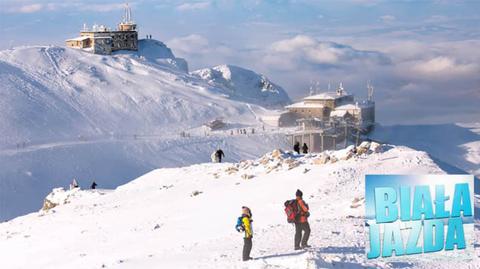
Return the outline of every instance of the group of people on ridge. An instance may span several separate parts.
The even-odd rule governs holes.
[[[311,230],[308,221],[308,217],[310,216],[308,204],[303,199],[303,194],[301,190],[297,190],[295,194],[296,198],[292,200],[289,200],[284,203],[285,207],[285,212],[287,216],[287,222],[295,224],[294,249],[299,250],[309,248],[308,242]],[[250,253],[253,245],[252,238],[253,240],[252,213],[249,207],[242,206],[242,215],[237,220],[236,231],[244,233],[244,242],[242,256],[243,261],[247,261],[252,259]]]
[[[80,187],[76,179],[73,179],[69,186],[70,190],[77,189],[75,188],[80,188]],[[94,181],[93,181],[90,187],[92,189],[96,189],[96,188],[98,184]]]
[[[303,146],[300,148],[300,144],[297,140],[297,143],[296,141],[293,148],[294,150],[297,154],[300,154],[300,150],[301,149],[303,154],[307,154],[309,149],[306,143],[303,143]]]

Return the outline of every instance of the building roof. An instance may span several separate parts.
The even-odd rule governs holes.
[[[345,110],[335,110],[330,113],[330,117],[340,117],[342,118],[344,117],[349,113]]]
[[[302,101],[303,102],[299,102],[286,106],[285,108],[318,108],[323,108],[324,106],[323,104],[313,103],[306,103]]]
[[[348,110],[357,109],[359,108],[356,104],[348,103],[350,104],[346,104],[339,106],[335,107],[335,110]]]
[[[374,102],[368,101],[360,101],[362,102],[349,103],[339,106],[335,107],[335,110],[348,110],[364,108],[372,107],[374,106]]]
[[[81,36],[83,37],[78,37],[70,39],[65,40],[67,41],[83,41],[88,39],[91,37],[85,36]]]
[[[325,92],[323,93],[322,93],[310,96],[304,98],[304,100],[333,100],[347,96],[350,96],[350,94],[344,94],[340,95],[336,93],[338,92]]]

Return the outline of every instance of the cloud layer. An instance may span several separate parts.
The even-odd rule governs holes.
[[[303,35],[298,35],[292,38],[278,41],[272,44],[265,54],[267,54],[264,58],[264,62],[274,68],[285,70],[295,70],[299,68],[312,67],[318,66],[319,68],[323,68],[345,66],[351,65],[353,62],[365,64],[387,64],[391,61],[386,56],[379,52],[373,51],[357,50],[350,46],[328,41],[319,41],[311,37]]]
[[[480,20],[480,1],[437,1],[429,2],[361,0],[341,1],[278,0],[274,1],[244,0],[240,1],[222,0],[136,0],[131,2],[135,20],[139,23],[140,35],[151,34],[171,47],[176,55],[187,59],[192,70],[226,63],[241,66],[261,72],[286,89],[292,98],[297,99],[307,94],[311,81],[318,81],[322,88],[343,82],[347,89],[360,97],[366,96],[366,82],[371,81],[376,89],[378,120],[383,123],[428,123],[474,121],[480,119],[480,50],[480,31],[478,27]],[[56,0],[3,0],[0,12],[2,16],[2,26],[0,34],[5,42],[0,42],[1,49],[28,44],[63,44],[64,39],[76,34],[82,23],[101,23],[114,26],[118,21],[124,4],[114,0],[101,1],[89,0],[60,1]],[[37,31],[41,22],[42,30]]]

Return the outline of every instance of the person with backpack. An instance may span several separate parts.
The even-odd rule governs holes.
[[[306,143],[304,143],[302,147],[302,151],[305,155],[306,154],[308,153],[308,149],[309,149]]]
[[[294,249],[298,250],[310,247],[308,244],[308,240],[311,232],[310,227],[308,222],[308,218],[310,214],[308,204],[302,199],[303,193],[297,189],[296,194],[296,199],[286,201],[284,205],[285,205],[285,212],[287,215],[287,222],[295,224],[295,228]]]
[[[300,154],[300,144],[297,140],[297,143],[296,141],[293,148],[294,150],[297,154]]]
[[[226,156],[225,155],[223,151],[219,148],[215,153],[216,158],[220,164],[222,161],[222,157]]]
[[[75,178],[71,181],[73,182],[70,184],[70,190],[72,190],[76,188],[80,188],[79,187],[78,183]]]
[[[250,257],[250,253],[252,248],[253,243],[252,242],[253,234],[252,221],[253,223],[251,210],[248,207],[244,206],[242,208],[242,215],[237,219],[236,230],[239,232],[244,232],[244,243],[242,256],[242,260],[245,261],[252,260],[252,257]]]
[[[213,163],[217,163],[218,161],[216,151],[213,151],[210,157],[211,157],[212,164]]]

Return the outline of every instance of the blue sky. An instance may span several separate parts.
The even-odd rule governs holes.
[[[267,1],[257,0],[236,1],[232,0],[164,1],[130,1],[134,18],[140,26],[140,36],[151,34],[171,47],[176,55],[187,59],[191,70],[225,63],[239,65],[263,73],[285,88],[294,100],[305,94],[311,81],[318,81],[321,87],[326,88],[329,82],[334,86],[342,81],[346,88],[360,97],[366,96],[366,81],[371,80],[376,89],[377,111],[379,122],[387,124],[438,123],[479,121],[480,111],[480,1],[391,1],[369,0],[330,1],[274,0]],[[122,14],[123,2],[115,1],[1,0],[0,5],[0,50],[23,45],[62,45],[65,39],[76,36],[83,23],[91,24],[95,23],[115,26]]]

